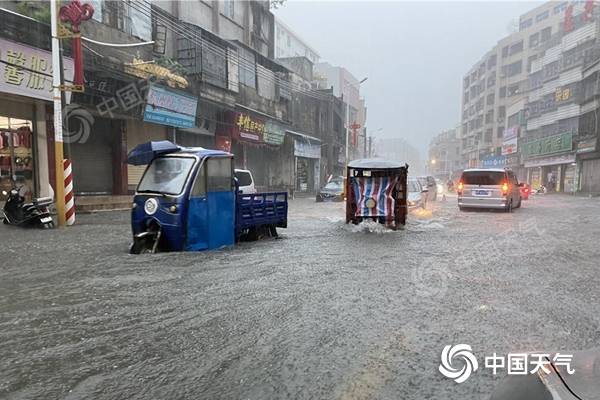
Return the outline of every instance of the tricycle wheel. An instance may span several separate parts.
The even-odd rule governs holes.
[[[134,240],[130,248],[130,254],[148,254],[153,252],[153,249],[154,245],[151,241],[144,238],[145,239],[138,240]]]
[[[277,234],[276,226],[274,225],[270,225],[269,228],[269,232],[271,237],[278,237],[278,232]]]

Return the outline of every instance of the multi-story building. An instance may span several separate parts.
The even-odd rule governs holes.
[[[558,31],[567,3],[548,2],[520,16],[519,30],[501,40],[476,63],[463,78],[461,128],[463,167],[481,166],[485,163],[508,165],[503,145],[510,146],[514,129],[507,125],[507,109],[523,99],[528,89],[528,72],[537,52],[538,47],[550,40],[552,34]],[[518,166],[518,158],[514,155],[508,159],[514,168]],[[508,134],[505,138],[505,131],[508,127]]]
[[[343,67],[337,66],[333,66],[326,62],[315,64],[314,79],[314,86],[320,89],[326,89],[331,88],[336,97],[342,97],[347,107],[347,129],[349,132],[349,159],[354,159],[363,156],[364,148],[364,135],[366,124],[366,110],[364,101],[360,95],[360,86],[361,82],[351,73]],[[342,158],[346,155],[340,155]]]
[[[454,172],[461,170],[462,165],[461,148],[460,125],[455,128],[443,131],[437,135],[430,141],[428,155],[428,165],[429,173],[443,180],[450,178]]]
[[[65,123],[65,153],[72,161],[75,193],[90,200],[95,197],[102,202],[122,196],[125,205],[131,202],[128,196],[139,181],[143,169],[126,164],[127,152],[137,144],[150,140],[171,140],[180,145],[227,149],[235,154],[236,166],[252,169],[258,186],[294,189],[299,184],[296,160],[308,158],[318,167],[323,154],[335,153],[334,146],[325,146],[321,140],[324,136],[339,145],[341,141],[335,133],[343,134],[344,106],[331,94],[297,84],[292,71],[274,60],[274,17],[269,8],[269,1],[173,2],[130,2],[95,0],[93,18],[81,25],[82,36],[96,42],[86,42],[83,51],[85,82],[85,93],[70,93],[71,104],[63,111]],[[51,64],[49,27],[44,19],[50,4],[41,2],[6,1],[0,11],[2,52],[2,66],[0,130],[3,136],[0,154],[0,185],[11,185],[14,176],[23,181],[35,195],[46,195],[54,176],[53,131],[49,73]],[[292,104],[299,94],[325,101],[330,112],[318,128],[331,127],[327,133],[314,128],[306,135],[294,131]],[[73,73],[73,61],[67,45],[63,56],[67,84]],[[134,49],[123,49],[105,43],[138,44]],[[9,153],[16,145],[24,155],[18,159]],[[311,191],[319,186],[316,178],[312,184],[302,185]],[[4,139],[8,132],[19,141],[7,143]],[[330,156],[337,161],[338,153]],[[313,113],[314,121],[320,114]]]
[[[297,34],[279,19],[275,18],[275,58],[306,57],[313,65],[319,62],[320,56],[318,52],[308,44]]]
[[[518,141],[529,182],[534,186],[544,185],[551,191],[575,192],[579,190],[590,192],[600,192],[600,177],[596,177],[599,165],[596,145],[597,131],[596,116],[598,103],[595,99],[595,90],[597,74],[593,67],[600,57],[598,10],[593,1],[569,3],[565,9],[561,27],[539,51],[537,59],[532,62],[529,77],[529,91],[525,108],[527,117],[526,130]]]

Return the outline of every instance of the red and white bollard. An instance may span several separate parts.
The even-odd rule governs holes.
[[[75,207],[73,189],[72,168],[70,160],[64,158],[63,162],[64,172],[64,181],[65,203],[65,218],[67,226],[73,225],[75,221]]]

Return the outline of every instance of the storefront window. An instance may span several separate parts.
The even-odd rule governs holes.
[[[0,116],[0,190],[10,190],[13,186],[18,188],[27,200],[31,200],[35,188],[34,181],[34,163],[32,147],[33,147],[32,122],[28,120],[19,119]]]

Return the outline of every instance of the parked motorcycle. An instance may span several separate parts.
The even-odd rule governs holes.
[[[37,227],[47,229],[54,227],[54,223],[47,207],[53,203],[52,197],[35,198],[32,203],[25,203],[25,198],[20,194],[19,189],[13,188],[10,192],[2,191],[2,194],[7,197],[3,210],[3,220],[4,224],[25,227]]]

